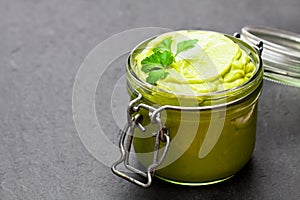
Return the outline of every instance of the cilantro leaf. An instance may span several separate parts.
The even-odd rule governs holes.
[[[156,48],[153,49],[154,52],[159,51],[167,51],[171,52],[171,47],[172,41],[171,37],[165,39],[160,43],[158,44]]]
[[[147,82],[151,84],[155,84],[159,79],[165,79],[169,73],[164,70],[171,65],[174,61],[174,57],[172,53],[168,51],[162,51],[164,52],[156,51],[153,54],[148,57],[147,57],[141,61],[142,66],[141,70],[146,73],[149,73],[147,78],[146,79]]]
[[[161,79],[165,79],[169,74],[166,70],[175,60],[175,56],[179,53],[187,50],[194,47],[195,45],[198,41],[197,39],[192,40],[188,40],[180,42],[177,45],[177,51],[175,55],[172,53],[171,48],[172,41],[171,37],[164,39],[162,42],[157,45],[157,47],[153,49],[153,54],[145,58],[141,61],[141,66],[142,64],[141,70],[146,73],[148,73],[148,77],[146,79],[147,82],[151,84],[155,85],[157,81]]]
[[[181,52],[185,51],[191,48],[193,48],[198,41],[198,39],[194,39],[192,40],[186,40],[178,43],[177,46],[177,50],[176,55],[180,53]]]
[[[162,52],[157,52],[158,56],[159,54],[160,59],[160,63],[165,67],[167,67],[173,63],[174,59],[174,57],[172,53],[168,51],[164,51]]]
[[[150,71],[162,69],[162,67],[163,66],[154,64],[152,65],[151,63],[150,65],[146,65],[142,66],[142,71],[146,73],[150,72]]]
[[[165,79],[169,73],[162,69],[158,70],[155,70],[150,72],[148,77],[146,79],[147,82],[151,84],[155,84],[159,79]]]
[[[174,57],[172,53],[167,51],[160,52],[158,51],[147,57],[141,61],[142,67],[142,71],[144,72],[148,72],[153,70],[160,69],[167,67],[173,63],[174,59]]]
[[[164,67],[161,64],[161,60],[159,56],[158,57],[157,53],[152,54],[151,56],[147,57],[141,61],[142,67],[142,71],[146,73],[155,69],[158,69]]]

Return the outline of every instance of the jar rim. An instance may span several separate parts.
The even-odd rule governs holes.
[[[210,97],[214,96],[217,98],[221,96],[228,96],[228,94],[235,93],[248,87],[250,83],[255,82],[255,80],[259,79],[259,77],[262,71],[263,71],[262,67],[263,67],[259,49],[255,46],[250,46],[249,44],[242,40],[236,37],[231,36],[226,34],[222,34],[232,40],[234,42],[238,44],[243,50],[247,50],[249,55],[256,66],[254,74],[245,82],[242,84],[232,88],[224,90],[204,93],[191,94],[187,93],[174,92],[157,87],[146,82],[139,78],[132,68],[133,64],[134,53],[144,45],[148,43],[150,41],[157,37],[157,36],[152,37],[143,41],[136,46],[130,53],[128,57],[127,64],[127,73],[139,86],[148,91],[154,91],[152,90],[166,94],[170,94],[175,95],[178,97],[184,96],[186,98],[189,96],[194,98],[201,97]]]

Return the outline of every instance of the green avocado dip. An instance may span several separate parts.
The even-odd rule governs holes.
[[[145,104],[158,108],[168,105],[178,107],[169,109],[163,109],[160,115],[164,125],[168,129],[170,138],[170,147],[162,164],[157,168],[155,175],[164,180],[174,183],[186,185],[202,185],[215,183],[230,178],[248,162],[252,154],[255,143],[258,98],[262,87],[262,68],[258,51],[239,39],[216,32],[192,30],[166,33],[146,41],[139,45],[130,55],[127,70],[128,93],[134,100],[139,92],[142,96],[138,103]],[[153,163],[153,148],[155,141],[154,135],[158,131],[157,125],[153,124],[150,117],[153,111],[143,108],[136,111],[143,116],[142,125],[146,128],[146,132],[135,129],[133,141],[133,145],[139,161],[146,167]],[[165,147],[165,144],[161,141],[160,148],[160,156]],[[184,109],[195,106],[196,110]]]
[[[149,58],[153,57],[155,49],[160,45],[167,43],[169,40],[169,46],[165,45],[165,47],[160,49],[161,52],[171,52],[175,60],[170,65],[165,67],[166,77],[158,79],[154,84],[159,88],[174,92],[180,92],[191,91],[197,94],[198,93],[211,92],[224,90],[232,88],[242,84],[248,80],[253,74],[255,70],[255,66],[251,61],[249,56],[235,43],[227,37],[220,33],[205,31],[176,31],[178,32],[166,33],[150,41],[144,50],[135,57],[137,64],[134,69],[139,78],[147,82],[147,77],[152,73],[157,71],[159,62],[144,62],[150,59]],[[189,41],[191,45],[189,47],[178,53],[180,44],[188,43]],[[142,70],[149,65],[153,66],[148,70]]]

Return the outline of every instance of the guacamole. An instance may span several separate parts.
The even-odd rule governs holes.
[[[171,40],[170,50],[174,57],[174,61],[167,68],[165,72],[169,74],[163,79],[159,79],[155,85],[159,88],[175,93],[190,92],[196,94],[226,90],[235,87],[244,83],[252,76],[255,70],[255,66],[248,55],[237,44],[227,37],[220,33],[207,31],[175,31],[177,32],[166,33],[159,36],[149,42],[144,50],[135,57],[136,63],[134,70],[139,78],[146,82],[147,77],[149,73],[142,71],[143,60],[152,55],[155,48],[167,39]],[[185,41],[190,41],[194,40],[198,41],[190,48],[185,51],[176,54],[179,44]]]

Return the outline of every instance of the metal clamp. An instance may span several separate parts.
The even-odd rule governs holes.
[[[156,168],[160,166],[164,160],[170,145],[170,141],[168,129],[164,126],[160,118],[160,113],[155,112],[155,116],[152,114],[155,108],[145,104],[140,104],[137,106],[133,105],[138,102],[142,97],[139,93],[138,97],[133,100],[129,103],[128,110],[128,122],[124,128],[121,132],[121,136],[120,139],[119,144],[121,155],[120,159],[113,164],[111,168],[113,173],[135,184],[145,188],[149,187],[152,183],[152,177],[154,175]],[[142,123],[143,117],[141,114],[135,114],[132,118],[132,115],[138,111],[141,107],[149,109],[149,115],[151,119],[151,123],[158,124],[158,131],[156,137],[154,148],[154,153],[153,160],[152,164],[147,167],[147,171],[144,172],[130,165],[129,160],[130,151],[132,144],[133,137],[134,131],[136,127],[140,128],[144,133],[146,130],[141,123]],[[135,173],[147,179],[145,182],[140,181],[124,173],[117,169],[117,166],[123,163],[126,168],[130,171]],[[163,152],[160,158],[158,157],[159,151],[160,142],[165,142],[166,144]],[[124,145],[126,140],[126,145]]]

